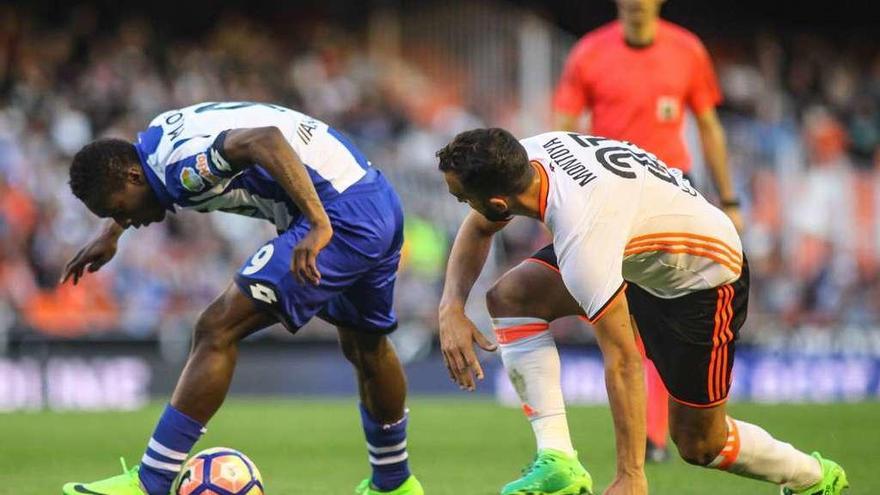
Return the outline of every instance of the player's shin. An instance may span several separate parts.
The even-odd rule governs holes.
[[[169,404],[163,413],[148,444],[147,448],[141,460],[141,466],[138,474],[143,488],[151,495],[164,495],[168,493],[173,481],[180,471],[185,460],[193,446],[206,430],[202,424],[179,411]]]
[[[363,429],[366,437],[369,460],[373,471],[371,482],[374,487],[385,492],[396,489],[410,477],[410,472],[408,463],[407,440],[406,430],[408,419],[408,411],[404,411],[404,416],[399,420],[390,424],[383,424],[376,421],[362,403],[360,409]]]
[[[538,450],[553,449],[574,456],[575,452],[571,442],[561,387],[559,355],[547,321],[538,318],[507,317],[493,319],[493,325],[505,368],[523,404],[523,409],[531,424],[536,438]]]
[[[797,490],[810,486],[820,481],[823,475],[822,468],[817,459],[796,449],[790,444],[777,440],[760,427],[727,417],[728,431],[727,441],[723,449],[708,467],[724,470],[747,477],[763,480]]]

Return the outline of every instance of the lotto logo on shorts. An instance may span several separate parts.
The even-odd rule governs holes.
[[[273,304],[278,301],[275,291],[269,287],[259,283],[255,283],[250,286],[251,296],[255,299],[264,302],[268,304]]]

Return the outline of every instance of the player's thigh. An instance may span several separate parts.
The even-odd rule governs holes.
[[[487,293],[486,300],[490,314],[494,317],[533,317],[551,321],[565,316],[584,315],[583,310],[567,289],[560,274],[552,245],[543,248],[504,274],[496,281]]]
[[[279,321],[274,315],[256,304],[250,297],[246,296],[236,284],[230,283],[224,291],[202,312],[195,326],[195,339],[197,343],[208,339],[215,343],[235,343],[250,334]]]
[[[654,296],[635,284],[630,284],[626,292],[628,304],[643,344],[645,353],[654,363],[672,398],[684,405],[699,408],[709,408],[725,402],[728,396],[735,353],[735,344],[738,332],[744,321],[747,302],[748,284],[747,279],[717,288],[695,292],[679,298],[665,299]]]
[[[371,262],[361,254],[352,250],[345,233],[335,233],[329,244],[318,254],[316,262],[321,275],[320,283],[316,285],[306,282],[300,283],[289,268],[294,247],[309,231],[308,223],[300,222],[262,246],[237,272],[235,281],[243,294],[259,307],[277,317],[290,332],[295,332],[323,309],[331,300],[351,286],[369,267]]]
[[[346,338],[350,333],[356,333],[364,336],[362,340],[368,343],[394,331],[398,325],[398,319],[393,307],[395,289],[400,258],[399,246],[392,246],[389,253],[377,261],[349,287],[331,299],[319,313],[319,317],[337,326],[340,330],[340,338],[344,346]]]
[[[375,194],[356,196],[347,201],[335,203],[327,212],[334,221],[334,238],[343,241],[356,265],[357,270],[350,270],[355,276],[331,298],[318,314],[319,317],[339,327],[356,330],[370,336],[382,336],[396,329],[398,322],[393,307],[394,293],[403,242],[403,212],[397,194],[382,179]]]

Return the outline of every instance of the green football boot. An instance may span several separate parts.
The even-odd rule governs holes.
[[[62,491],[63,495],[148,495],[145,491],[141,489],[138,474],[139,466],[128,469],[125,464],[124,459],[120,459],[122,464],[123,474],[102,480],[90,483],[68,483],[63,486]]]
[[[355,495],[424,495],[424,491],[420,483],[415,477],[414,475],[410,475],[405,482],[395,489],[390,491],[381,491],[371,485],[371,479],[367,478],[360,483],[355,490]]]
[[[509,483],[502,488],[501,495],[592,495],[593,483],[590,475],[581,464],[577,458],[577,454],[570,456],[562,452],[552,449],[543,449],[538,451],[533,462],[523,470],[523,477]]]
[[[849,485],[845,472],[842,467],[833,461],[822,458],[818,452],[813,452],[812,456],[816,458],[820,463],[823,473],[822,479],[817,483],[805,489],[799,491],[795,491],[789,488],[783,488],[781,492],[784,495],[840,495]]]

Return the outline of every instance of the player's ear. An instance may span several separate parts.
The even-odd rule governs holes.
[[[141,167],[137,166],[133,166],[128,168],[126,172],[126,180],[131,183],[137,185],[141,185],[145,183],[145,178]]]
[[[509,206],[507,200],[501,197],[491,197],[488,201],[488,205],[491,210],[497,213],[504,213],[509,210]]]

